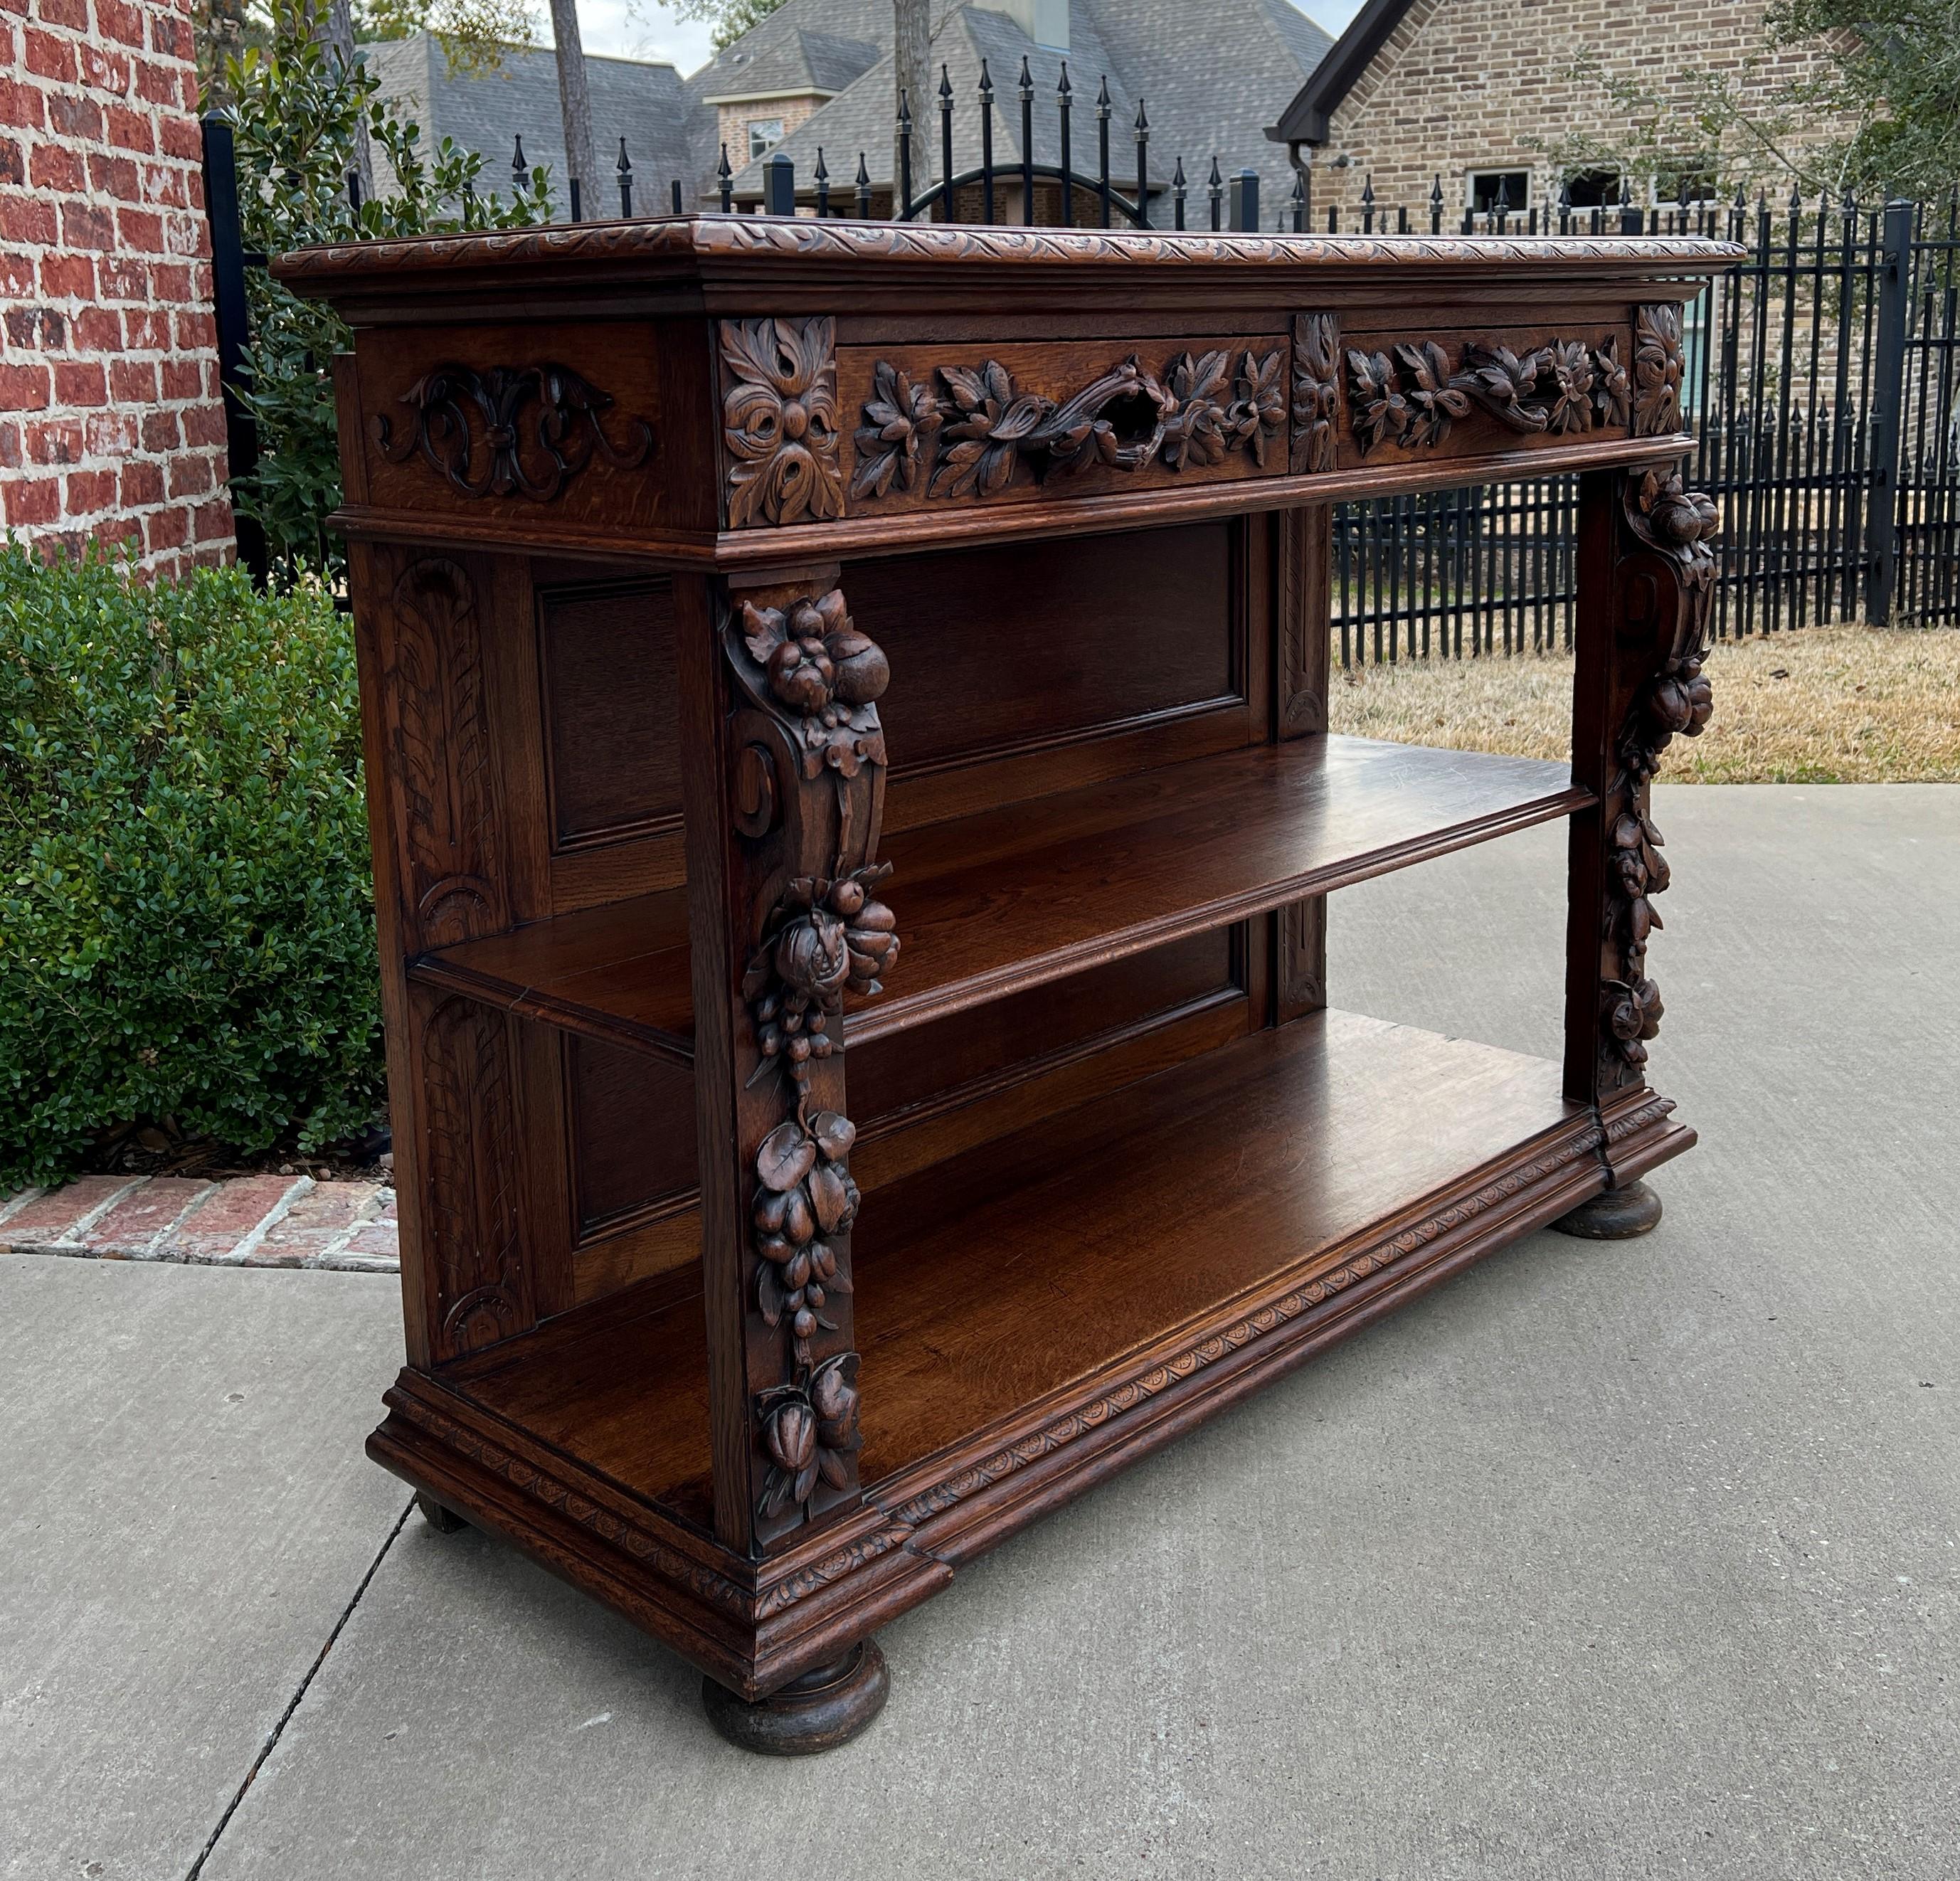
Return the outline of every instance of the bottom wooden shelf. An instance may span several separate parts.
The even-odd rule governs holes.
[[[414,1482],[512,1538],[742,1691],[765,1691],[943,1585],[952,1567],[1435,1280],[1605,1189],[1608,1159],[1622,1181],[1693,1143],[1665,1100],[1637,1088],[1604,1117],[1562,1098],[1558,1067],[1507,1051],[1332,1011],[1258,1034],[898,1182],[867,1198],[856,1236],[855,1317],[861,1366],[864,1503],[760,1564],[730,1555],[708,1536],[708,1429],[702,1303],[643,1284],[428,1377],[405,1372],[370,1452]]]

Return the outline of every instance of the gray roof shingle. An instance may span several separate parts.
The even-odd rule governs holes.
[[[485,185],[507,191],[514,140],[521,135],[527,164],[547,166],[555,196],[562,207],[567,177],[555,58],[550,49],[507,48],[500,72],[480,78],[450,74],[445,55],[429,34],[364,46],[362,53],[380,82],[380,96],[419,123],[426,151],[446,137],[484,157]],[[595,152],[601,171],[597,189],[581,180],[587,215],[617,212],[616,163],[622,138],[633,169],[636,212],[666,212],[673,180],[679,180],[690,207],[698,178],[713,161],[714,112],[698,103],[673,66],[587,55],[587,67],[593,115]],[[377,176],[377,186],[392,187],[392,175]]]

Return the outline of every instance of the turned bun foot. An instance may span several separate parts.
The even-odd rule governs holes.
[[[418,1491],[415,1497],[415,1505],[425,1520],[439,1533],[449,1534],[460,1532],[469,1526],[465,1520],[438,1501],[426,1492]]]
[[[1608,1191],[1589,1201],[1551,1224],[1558,1230],[1576,1236],[1594,1239],[1630,1239],[1649,1233],[1661,1220],[1662,1211],[1660,1198],[1646,1182],[1637,1181],[1625,1187]]]
[[[746,1703],[709,1678],[703,1680],[702,1699],[708,1718],[720,1734],[737,1746],[759,1753],[785,1756],[814,1754],[841,1746],[870,1726],[884,1706],[890,1682],[884,1657],[875,1641],[867,1641],[850,1649],[840,1660],[797,1679],[762,1701]]]

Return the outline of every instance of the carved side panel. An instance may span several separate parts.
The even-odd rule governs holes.
[[[759,1453],[751,1469],[755,1536],[766,1544],[856,1494],[859,1359],[851,1348],[851,1235],[860,1199],[849,1166],[857,1129],[845,1112],[842,1012],[845,995],[874,995],[899,955],[896,918],[878,894],[889,867],[877,861],[886,756],[877,705],[890,678],[883,651],[854,626],[841,592],[765,594],[731,606],[723,641],[737,705],[730,790],[751,905],[737,912],[751,941],[739,991],[744,1014],[736,1046],[749,1239],[743,1299],[751,1426]]]
[[[516,1073],[507,1018],[476,1002],[450,997],[422,1010],[418,1047],[422,1069],[421,1141],[423,1240],[435,1297],[433,1317],[438,1357],[454,1357],[527,1329],[535,1318],[527,1281],[521,1222],[523,1144],[519,1127]]]
[[[1331,471],[1335,466],[1339,397],[1339,320],[1334,313],[1296,314],[1293,322],[1291,471],[1296,474]]]
[[[402,571],[392,593],[391,646],[385,679],[387,752],[402,861],[405,951],[416,952],[503,931],[511,925],[501,841],[480,603],[474,585],[460,564],[442,556],[415,560]]]

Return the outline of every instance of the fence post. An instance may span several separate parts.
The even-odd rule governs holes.
[[[1884,208],[1876,308],[1873,391],[1873,448],[1867,528],[1867,624],[1888,626],[1898,583],[1898,511],[1910,274],[1914,208],[1910,202],[1893,199]]]
[[[763,164],[763,213],[773,216],[794,217],[796,212],[794,169],[793,161],[786,154],[779,151],[771,154]]]
[[[211,232],[214,314],[222,398],[225,416],[229,482],[234,485],[254,473],[259,456],[256,422],[240,394],[243,380],[240,356],[250,336],[245,280],[246,258],[240,221],[235,154],[231,126],[215,113],[201,119],[205,207]],[[269,560],[262,529],[256,520],[237,512],[234,496],[234,526],[238,558],[262,587],[269,578]]]
[[[1234,232],[1257,233],[1259,228],[1258,211],[1259,179],[1257,171],[1246,167],[1233,177],[1230,186],[1230,226]]]

